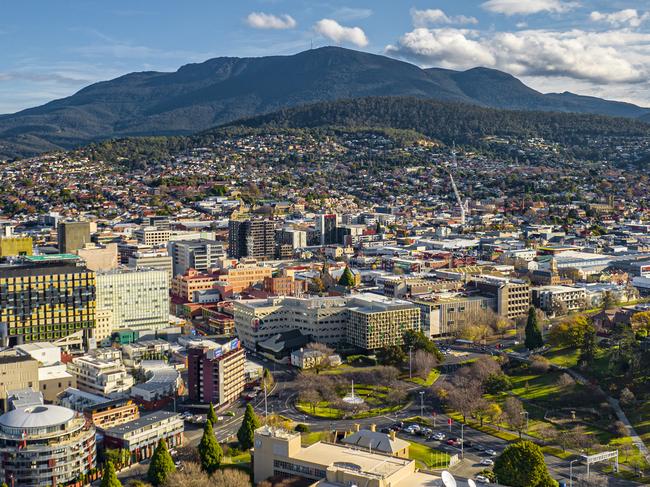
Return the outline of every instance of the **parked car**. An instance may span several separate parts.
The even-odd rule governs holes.
[[[443,441],[446,437],[447,436],[443,433],[441,432],[437,432],[432,435],[432,437],[435,439],[439,441]]]
[[[495,462],[491,459],[489,458],[485,458],[481,460],[480,464],[486,466],[492,466],[494,463]]]
[[[490,480],[486,477],[482,475],[477,475],[475,478],[475,479],[478,483],[485,484],[490,484]]]
[[[497,452],[495,450],[491,449],[486,449],[484,453],[490,456],[496,456],[497,454]]]

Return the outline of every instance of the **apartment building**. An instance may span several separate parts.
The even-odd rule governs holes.
[[[79,390],[101,395],[106,397],[117,398],[124,397],[128,392],[134,383],[134,379],[126,370],[124,366],[120,361],[86,355],[85,356],[73,358],[72,362],[68,364],[68,371],[76,377],[77,385]]]
[[[16,408],[0,416],[0,480],[16,487],[34,487],[66,485],[77,480],[96,466],[95,428],[80,415],[69,409],[54,405],[33,404],[28,406]]]
[[[226,255],[222,243],[204,238],[195,240],[181,240],[169,242],[167,247],[169,256],[172,258],[173,276],[185,274],[190,269],[194,269],[201,272],[206,272],[217,266],[218,262]]]
[[[197,292],[205,291],[213,289],[220,281],[220,277],[213,274],[206,274],[195,269],[189,268],[184,274],[175,276],[172,280],[171,292],[173,296],[179,299],[183,302],[191,303],[197,301]]]
[[[161,410],[120,425],[104,430],[104,443],[107,448],[116,449],[124,449],[129,451],[131,462],[136,463],[151,457],[158,443],[161,439],[165,440],[169,448],[182,447],[184,427],[183,419],[177,413]]]
[[[261,260],[271,260],[275,258],[276,251],[275,228],[275,221],[266,219],[234,219],[229,221],[229,255],[237,259],[245,257],[255,258]]]
[[[544,286],[531,288],[532,304],[549,314],[564,313],[584,309],[587,304],[587,293],[585,288],[578,288],[567,286],[554,285]]]
[[[241,348],[239,339],[234,339],[216,348],[198,347],[189,347],[188,352],[188,387],[190,399],[194,401],[205,402],[210,402],[216,405],[222,406],[238,399],[244,389],[245,381],[245,351]]]
[[[104,430],[138,419],[140,416],[139,407],[130,399],[117,399],[102,402],[92,405],[83,408],[83,413],[87,420],[91,422],[97,429]]]
[[[239,293],[250,287],[251,285],[259,283],[272,276],[273,270],[271,267],[259,266],[256,259],[243,259],[232,266],[219,271],[219,280],[223,281],[232,287],[232,292]]]
[[[95,280],[95,273],[83,267],[57,261],[44,261],[36,260],[15,265],[0,266],[0,345],[9,346],[30,342],[56,340],[82,330],[87,336],[94,327],[96,297]]]

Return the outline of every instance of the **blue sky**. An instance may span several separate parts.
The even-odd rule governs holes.
[[[215,56],[258,56],[295,53],[313,46],[339,45],[403,59],[420,65],[465,69],[481,64],[510,72],[540,91],[569,91],[650,105],[650,0],[436,0],[426,1],[376,0],[372,1],[304,0],[102,0],[46,0],[4,1],[0,18],[0,113],[9,113],[69,95],[92,82],[109,79],[131,71],[152,70],[171,71],[188,62],[199,62]]]

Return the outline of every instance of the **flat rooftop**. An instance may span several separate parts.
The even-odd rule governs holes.
[[[140,418],[106,430],[105,433],[108,436],[117,436],[121,437],[129,433],[157,423],[166,419],[179,416],[178,413],[167,411],[161,411],[163,410],[141,417]]]
[[[346,464],[350,468],[368,475],[374,475],[380,477],[386,477],[394,474],[412,462],[412,460],[399,458],[365,451],[343,446],[319,442],[305,448],[301,449],[294,459],[321,465],[335,465],[345,468]]]

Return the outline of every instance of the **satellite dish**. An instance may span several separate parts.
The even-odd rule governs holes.
[[[457,487],[457,483],[455,479],[452,474],[447,471],[443,471],[441,475],[442,480],[444,487]]]
[[[477,487],[477,485],[474,480],[470,479],[468,479],[467,482],[468,482],[468,486],[471,487]]]

